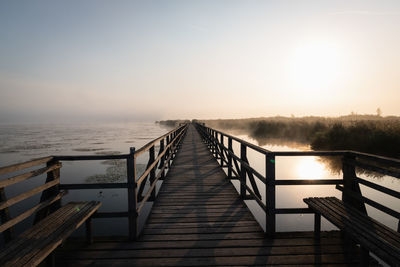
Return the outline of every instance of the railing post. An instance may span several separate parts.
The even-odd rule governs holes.
[[[149,150],[149,163],[152,164],[154,163],[155,157],[155,146],[153,145]],[[154,183],[155,177],[155,172],[156,166],[152,168],[150,172],[150,178],[149,176],[150,182],[150,186]],[[154,188],[151,194],[150,201],[154,201],[156,197],[156,188]]]
[[[362,196],[361,191],[358,182],[355,180],[356,176],[355,167],[353,163],[351,163],[355,161],[355,155],[351,153],[345,153],[342,160],[343,183],[344,189],[342,193],[342,200],[346,203],[352,206],[360,211],[365,214],[367,214],[365,204],[361,201],[355,199],[347,194],[352,193]]]
[[[165,154],[161,157],[160,162],[160,167],[161,169],[163,165],[164,167],[165,155]],[[164,140],[163,138],[160,142],[160,151],[163,152],[164,150]],[[163,180],[165,176],[165,167],[162,171],[160,179]]]
[[[38,222],[44,218],[50,213],[54,212],[56,210],[61,207],[61,200],[58,200],[49,206],[37,212],[34,219],[34,224],[38,223]],[[41,195],[40,202],[43,202],[52,197],[56,195],[60,192],[59,187],[59,185],[57,185],[43,191]],[[47,173],[47,177],[45,183],[47,183],[60,178],[60,170],[59,168]],[[49,167],[55,164],[59,163],[60,162],[54,159],[46,163],[46,166]]]
[[[166,154],[165,154],[167,159],[168,159],[171,151],[170,147],[169,147],[166,152]],[[169,134],[166,138],[167,146],[170,144],[170,139]],[[167,167],[169,170],[171,166],[170,161],[169,159],[167,163]]]
[[[266,205],[267,209],[266,214],[266,234],[270,236],[274,236],[276,229],[276,221],[275,208],[276,202],[275,204],[276,199],[275,184],[275,155],[268,153],[266,156],[266,176],[267,182],[266,187]]]
[[[246,158],[247,155],[245,154],[247,153],[246,149],[247,147],[242,142],[241,145],[241,158],[240,177],[240,194],[242,198],[245,198],[246,196],[246,169],[244,166],[244,162]]]
[[[231,179],[232,179],[232,157],[230,153],[228,153],[228,178]],[[233,153],[232,142],[232,138],[230,137],[228,137],[228,151]]]
[[[224,137],[222,133],[220,133],[220,148],[221,156],[220,154],[221,162],[221,167],[223,167],[224,161],[223,162],[224,158],[224,153],[223,155],[224,149]]]
[[[129,234],[129,240],[135,240],[138,235],[138,227],[137,220],[138,216],[137,211],[137,194],[136,173],[136,169],[135,148],[133,147],[130,148],[130,153],[127,158],[127,173],[128,195],[128,212]]]
[[[4,242],[7,243],[11,241],[15,236],[14,231],[14,227],[10,227],[10,228],[3,232]],[[2,224],[3,224],[11,219],[9,211],[9,209],[8,207],[1,210],[0,211],[0,217]],[[0,202],[4,202],[7,201],[5,190],[2,186],[0,189]]]

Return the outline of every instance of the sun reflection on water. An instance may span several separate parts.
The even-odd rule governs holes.
[[[297,177],[300,179],[323,179],[326,171],[325,167],[322,163],[318,161],[316,157],[305,157],[298,160],[296,168]]]

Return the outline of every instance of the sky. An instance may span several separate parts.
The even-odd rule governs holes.
[[[379,106],[384,115],[400,115],[400,0],[349,0],[323,1],[319,0],[239,1],[185,1],[135,1],[73,0],[63,1],[1,0],[0,5],[0,123],[29,122],[108,121],[149,121],[167,119],[196,119],[237,118],[275,116],[339,116],[354,112],[360,114],[374,114]]]

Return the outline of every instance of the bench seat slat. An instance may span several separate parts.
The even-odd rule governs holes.
[[[394,245],[400,247],[400,233],[396,232],[382,224],[378,222],[372,218],[368,217],[366,220],[366,215],[361,213],[360,211],[355,209],[351,209],[351,214],[349,215],[347,211],[351,208],[346,205],[337,199],[332,197],[327,198],[322,201],[328,201],[333,205],[346,216],[351,216],[351,218],[364,227],[369,229],[371,231],[378,234],[383,238],[387,239],[390,243],[394,243]]]
[[[400,239],[397,232],[385,226],[345,204],[337,198],[332,197],[328,198],[310,198],[304,199],[304,202],[317,213],[322,215],[339,228],[349,234],[354,239],[367,249],[374,253],[379,257],[391,264],[396,265],[400,265]],[[390,237],[389,233],[393,233]]]
[[[42,235],[36,237],[40,240],[41,239],[42,241],[40,245],[42,248],[36,246],[33,251],[29,254],[25,255],[22,259],[18,261],[18,265],[25,266],[27,262],[32,263],[35,265],[40,263],[44,259],[55,249],[68,237],[101,206],[95,202],[89,203],[82,206],[75,204],[75,207],[71,207],[76,212],[73,216],[62,223],[61,226],[55,225],[56,229],[48,234],[47,232],[44,239]],[[77,208],[81,208],[78,212]]]
[[[48,238],[52,233],[57,232],[65,228],[64,226],[79,219],[79,213],[74,211],[72,205],[68,205],[63,210],[70,213],[70,215],[62,220],[59,220],[52,223],[46,228],[42,228],[42,230],[38,232],[31,236],[30,240],[32,240],[30,245],[25,247],[24,251],[21,251],[18,256],[15,256],[13,264],[17,264],[18,265],[23,266],[25,261],[27,261],[31,258],[35,257],[38,252],[42,250],[46,253],[45,247],[48,242],[59,243],[59,238],[53,239],[55,238],[49,240]],[[79,205],[81,212],[87,212],[83,205]],[[58,218],[53,217],[52,220],[56,219]]]
[[[0,257],[3,261],[7,261],[7,259],[11,258],[15,258],[15,254],[19,252],[25,248],[26,244],[25,245],[26,240],[34,240],[34,236],[41,232],[46,231],[51,228],[51,225],[55,223],[61,223],[67,219],[74,210],[59,209],[50,215],[54,219],[45,219],[41,221],[33,227],[27,230],[19,236],[19,238],[13,240],[9,243],[7,245],[0,253]]]
[[[26,231],[14,240],[10,242],[4,251],[0,252],[0,265],[9,266],[14,266],[37,265],[55,249],[59,245],[75,230],[92,215],[97,211],[101,204],[100,202],[92,201],[90,202],[76,202],[69,203],[47,217],[31,228]]]
[[[335,207],[331,207],[324,205],[323,198],[319,199],[314,199],[314,204],[318,206],[321,209],[325,209],[325,211],[321,214],[328,219],[331,220],[335,219],[340,221],[341,225],[336,225],[340,228],[345,231],[350,233],[351,236],[357,240],[363,240],[363,245],[373,252],[374,248],[378,254],[381,250],[383,254],[388,254],[391,259],[390,255],[394,255],[399,254],[395,250],[391,243],[377,235],[372,231],[363,227],[359,224],[353,221],[346,218],[343,214],[339,214],[334,211],[336,211]],[[369,217],[363,216],[367,218]]]

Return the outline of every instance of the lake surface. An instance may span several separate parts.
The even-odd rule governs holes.
[[[67,125],[63,124],[55,125],[0,125],[0,166],[21,162],[34,158],[52,155],[123,154],[129,153],[129,147],[139,148],[148,142],[171,130],[154,123],[122,123],[116,124]],[[61,183],[126,182],[126,168],[124,160],[108,160],[106,161],[84,161],[72,162],[64,161],[61,171]],[[341,179],[341,173],[331,168],[331,164],[318,157],[276,157],[276,179]],[[277,208],[287,208],[306,207],[301,199],[311,196],[335,196],[341,199],[341,193],[331,185],[322,186],[314,185],[302,186],[279,186],[276,191],[277,196],[276,201]],[[63,199],[64,202],[73,201],[98,200],[104,202],[101,211],[127,211],[127,198],[126,189],[92,190],[70,190],[68,195]],[[277,215],[277,231],[294,231],[313,230],[313,216],[309,214],[300,215]],[[128,227],[126,218],[117,218],[113,219],[94,219],[94,235],[126,235]],[[400,212],[400,201],[362,186],[363,194]],[[18,185],[9,187],[6,192],[8,198],[34,187],[43,184],[46,176],[42,175]],[[400,192],[400,179],[385,176],[377,177],[359,173],[359,176],[388,187]],[[265,157],[253,150],[248,150],[249,163],[261,174],[265,174]],[[368,206],[368,214],[396,230],[397,220]],[[33,207],[39,200],[39,195],[14,205],[10,210],[12,217],[17,215],[28,207]],[[308,150],[308,146],[288,145],[279,145],[263,144],[262,147],[274,151],[285,151]],[[245,201],[263,228],[265,224],[265,214],[254,201]],[[148,159],[147,154],[138,158],[138,173],[142,172]],[[32,223],[32,217],[16,227],[17,232],[21,231]],[[259,142],[246,135],[235,135],[258,146]],[[323,230],[336,229],[324,219],[321,226]],[[265,186],[259,181],[258,183],[261,194],[265,197]],[[234,142],[234,151],[240,155],[238,144]],[[146,213],[150,210],[151,203],[147,203]],[[83,234],[83,228],[75,234]],[[145,216],[141,216],[141,225]],[[0,176],[1,180],[7,176]],[[238,187],[235,180],[234,185]]]

